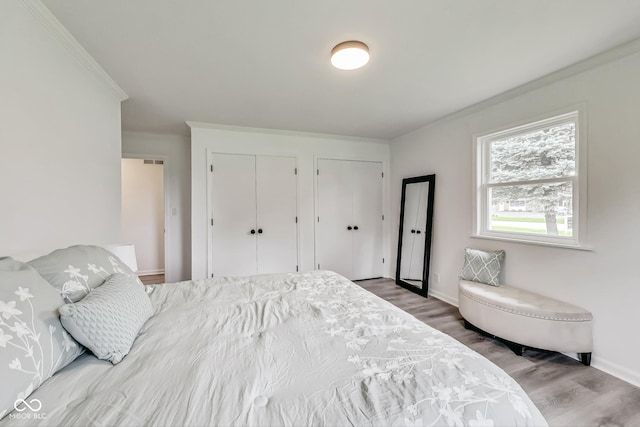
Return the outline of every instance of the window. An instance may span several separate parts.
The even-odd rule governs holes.
[[[585,193],[586,161],[580,162],[579,111],[569,113],[525,125],[478,137],[476,141],[477,166],[477,235],[481,237],[498,238],[528,242],[577,247],[581,245],[579,224],[584,224],[586,200]]]

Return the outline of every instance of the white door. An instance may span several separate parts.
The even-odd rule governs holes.
[[[212,200],[212,275],[217,276],[237,276],[257,274],[256,240],[257,236],[256,223],[256,167],[255,156],[246,155],[214,154],[212,158],[212,192],[210,196]]]
[[[318,213],[316,232],[316,248],[318,268],[334,271],[352,280],[357,280],[382,276],[382,164],[378,162],[368,162],[318,159],[317,195]]]
[[[296,271],[297,267],[297,194],[296,159],[292,157],[256,156],[257,230],[257,273],[272,273]]]
[[[353,265],[351,279],[358,280],[382,276],[382,186],[382,164],[378,162],[363,162],[355,161],[351,163],[352,169],[353,217]]]
[[[319,159],[318,164],[317,189],[317,198],[318,206],[317,210],[316,229],[317,268],[334,271],[346,277],[351,279],[353,262],[352,258],[353,250],[352,240],[353,230],[349,230],[348,227],[353,227],[353,211],[352,166],[350,161]]]

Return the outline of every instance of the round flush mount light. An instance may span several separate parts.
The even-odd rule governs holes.
[[[332,49],[331,56],[331,62],[334,67],[343,70],[354,70],[360,68],[368,63],[369,59],[369,50],[367,45],[359,41],[346,41],[337,45]]]

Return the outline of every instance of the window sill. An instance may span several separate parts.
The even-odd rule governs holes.
[[[537,241],[531,240],[510,238],[506,237],[491,236],[481,235],[474,234],[469,236],[472,238],[479,239],[492,240],[503,241],[513,243],[551,247],[565,249],[570,249],[582,251],[592,251],[595,250],[591,247],[581,245],[575,245],[558,243]]]

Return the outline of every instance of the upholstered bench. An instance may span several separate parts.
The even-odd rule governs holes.
[[[498,287],[470,281],[459,280],[459,310],[464,320],[466,329],[478,329],[501,339],[517,354],[521,355],[525,347],[562,352],[576,352],[584,365],[590,366],[592,347],[592,314],[583,308],[524,290],[504,285]]]

